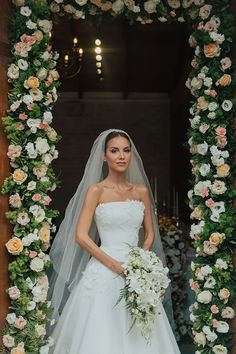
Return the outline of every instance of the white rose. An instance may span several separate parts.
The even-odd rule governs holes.
[[[217,195],[220,195],[224,193],[227,189],[226,185],[225,187],[225,182],[217,180],[215,180],[211,187],[212,194],[213,193]]]
[[[228,352],[227,348],[222,345],[215,345],[212,349],[212,351],[216,354],[227,354]]]
[[[228,100],[224,100],[222,104],[222,107],[224,111],[230,111],[232,109],[233,105],[232,101]]]
[[[206,304],[210,303],[212,299],[212,293],[208,290],[204,290],[198,294],[197,297],[198,302]]]
[[[31,119],[31,118],[27,120],[27,124],[30,129],[32,133],[36,133],[37,129],[40,127],[41,121],[40,119]]]
[[[37,89],[30,89],[29,91],[30,95],[33,99],[35,101],[41,101],[43,99],[43,95],[42,91],[36,88]]]
[[[167,0],[168,3],[170,7],[176,9],[180,7],[181,5],[180,0]]]
[[[25,147],[26,150],[29,157],[29,158],[33,159],[37,157],[38,154],[37,151],[36,151],[33,143],[29,142]]]
[[[50,111],[46,111],[45,113],[44,111],[43,118],[43,123],[50,124],[52,121],[53,117],[51,112]]]
[[[227,322],[223,321],[218,321],[218,325],[219,324],[216,329],[218,331],[216,332],[223,333],[228,333],[229,329],[229,326]]]
[[[218,258],[215,264],[215,267],[219,269],[225,269],[225,271],[228,267],[227,262],[223,261],[222,259]]]
[[[21,16],[22,15],[28,17],[30,16],[32,12],[28,6],[22,6],[20,9]]]
[[[204,333],[202,332],[198,333],[196,333],[194,337],[194,341],[198,344],[203,346],[204,347],[206,343],[206,337]]]
[[[216,283],[215,279],[211,276],[209,277],[208,278],[204,284],[204,288],[213,289],[214,289],[214,287]]]
[[[38,272],[42,271],[44,267],[44,263],[43,260],[36,256],[36,257],[31,260],[30,264],[30,268],[34,271]]]
[[[13,79],[17,79],[19,76],[19,70],[18,66],[14,65],[16,64],[11,64],[8,69],[8,70],[7,74],[9,78]]]
[[[33,301],[29,301],[27,305],[27,310],[30,311],[34,310],[36,306],[36,303]]]
[[[197,90],[201,89],[203,81],[202,83],[202,80],[196,77],[195,77],[192,79],[190,84],[193,89]]]
[[[209,129],[210,125],[205,123],[201,124],[199,127],[199,131],[204,134],[204,132],[205,134],[208,129]]]
[[[30,212],[34,215],[35,219],[37,222],[41,222],[43,221],[45,217],[45,213],[43,209],[38,205],[32,205],[29,209]]]
[[[199,169],[200,174],[205,177],[210,171],[211,167],[210,164],[202,164]]]
[[[36,29],[37,27],[36,23],[32,21],[29,19],[26,23],[26,27],[30,29]]]
[[[83,6],[87,3],[88,0],[75,0],[75,1],[78,5]]]
[[[20,70],[27,70],[28,69],[28,65],[27,61],[23,59],[19,59],[17,62],[17,64]]]
[[[13,336],[6,334],[8,335],[3,335],[3,343],[5,347],[9,348],[14,347],[15,343],[14,337],[11,337]]]
[[[30,190],[31,191],[35,189],[36,187],[36,182],[34,181],[30,181],[27,186],[27,190]]]
[[[49,60],[51,58],[51,54],[47,51],[45,51],[41,56],[41,58],[45,61]]]
[[[36,332],[38,336],[44,336],[46,333],[45,327],[44,325],[40,325],[36,324],[35,327]]]
[[[7,322],[10,324],[14,324],[16,318],[16,314],[14,313],[9,313],[6,318]]]
[[[30,221],[29,217],[27,213],[28,212],[22,212],[18,214],[17,219],[17,223],[23,226],[27,225]]]
[[[209,112],[207,116],[209,119],[215,119],[216,117],[216,113],[214,112]]]
[[[158,3],[158,2],[153,0],[149,0],[145,2],[144,3],[144,7],[145,11],[149,12],[147,13],[152,13],[156,12],[156,7]]]
[[[39,137],[36,139],[35,146],[37,151],[41,154],[45,154],[50,148],[49,143],[48,145],[47,139]]]
[[[40,28],[45,32],[43,33],[49,33],[52,29],[52,21],[46,20],[38,20],[38,24]]]
[[[40,80],[44,80],[47,76],[48,72],[46,68],[43,67],[38,70],[36,76],[37,74],[37,76]]]
[[[235,312],[233,308],[228,306],[221,312],[221,316],[224,318],[226,318],[230,319],[234,318],[235,314]]]
[[[208,150],[208,146],[207,142],[203,142],[205,143],[199,144],[197,146],[197,152],[202,155],[206,155],[206,154]]]
[[[219,106],[217,102],[210,102],[208,106],[208,110],[211,111],[215,111],[218,107]]]
[[[27,105],[33,102],[33,99],[31,95],[24,95],[22,99],[25,104]]]

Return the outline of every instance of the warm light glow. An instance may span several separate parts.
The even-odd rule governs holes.
[[[102,53],[101,47],[96,47],[95,50],[96,55],[97,54],[101,54],[101,51]]]
[[[102,65],[101,62],[97,62],[96,65],[97,68],[101,68]]]
[[[53,37],[52,36],[52,32],[51,31],[49,32],[48,33],[49,38]]]
[[[69,55],[66,54],[64,58],[65,63],[68,63],[69,59]]]
[[[74,45],[77,45],[78,44],[78,40],[77,37],[74,37],[73,42]]]
[[[100,39],[96,39],[95,41],[95,45],[98,46],[102,45],[101,44],[101,40]]]
[[[101,69],[97,69],[97,73],[100,74],[102,73]]]
[[[79,48],[79,54],[82,55],[83,53],[83,49],[81,48]]]
[[[96,60],[98,61],[102,61],[102,56],[100,55],[96,55]]]

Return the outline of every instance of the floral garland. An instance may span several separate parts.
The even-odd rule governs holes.
[[[172,292],[171,294],[173,303],[174,303],[173,309],[173,313],[175,322],[175,336],[177,341],[180,341],[183,336],[189,331],[190,327],[186,320],[184,318],[184,302],[187,296],[186,292],[184,288],[185,284],[185,279],[184,279],[186,264],[186,258],[185,254],[187,250],[186,245],[186,241],[183,234],[182,230],[177,227],[175,218],[166,215],[158,211],[158,222],[162,241],[165,255],[167,260],[167,265],[169,269],[169,276],[171,280],[171,284]]]
[[[197,260],[190,265],[194,275],[189,284],[196,294],[196,302],[190,307],[194,339],[198,349],[196,353],[217,353],[225,354],[229,352],[232,337],[228,322],[235,314],[233,307],[233,302],[235,294],[235,285],[232,258],[235,241],[234,229],[235,221],[235,211],[232,205],[236,192],[232,187],[234,167],[233,161],[236,145],[233,124],[235,109],[235,99],[232,99],[235,80],[230,73],[231,67],[231,61],[229,57],[234,31],[234,20],[229,11],[229,1],[210,1],[201,8],[199,13],[200,17],[195,32],[190,36],[189,43],[195,50],[195,56],[192,62],[193,71],[187,81],[187,85],[195,99],[190,110],[191,115],[190,122],[189,137],[192,171],[195,178],[192,189],[188,192],[190,209],[192,209],[191,217],[195,222],[191,227],[190,235],[196,248]]]
[[[51,14],[68,15],[77,19],[87,18],[92,15],[101,16],[108,12],[111,16],[123,15],[133,22],[150,23],[154,20],[162,22],[187,21],[193,26],[194,31],[189,40],[190,45],[195,48],[195,57],[192,62],[193,69],[187,84],[195,98],[190,113],[194,116],[190,120],[189,141],[194,175],[193,188],[189,192],[190,206],[193,210],[191,217],[198,222],[191,227],[191,233],[198,255],[196,262],[192,264],[193,276],[191,287],[196,291],[197,300],[192,307],[193,333],[198,349],[197,353],[228,353],[231,337],[227,320],[235,317],[232,305],[235,289],[232,279],[233,274],[232,255],[234,245],[233,232],[235,213],[232,209],[232,200],[236,194],[232,187],[233,171],[233,156],[236,144],[232,124],[234,110],[233,89],[235,81],[230,74],[231,62],[228,56],[232,45],[232,38],[234,30],[233,19],[229,12],[229,0],[148,0],[144,2],[131,0],[13,0],[15,8],[11,21],[12,62],[9,67],[8,74],[10,84],[8,116],[4,118],[5,130],[10,142],[8,154],[13,172],[5,181],[2,190],[4,194],[9,196],[10,210],[6,216],[14,226],[12,238],[6,244],[7,249],[14,259],[9,265],[11,286],[7,291],[11,300],[10,312],[7,316],[7,324],[4,330],[3,342],[7,353],[47,353],[52,342],[50,337],[45,340],[46,324],[50,322],[51,306],[47,299],[48,281],[45,271],[50,264],[49,256],[45,252],[49,246],[51,235],[55,228],[51,220],[58,212],[47,207],[51,200],[48,193],[56,188],[58,181],[50,165],[53,159],[58,158],[55,144],[60,138],[50,125],[52,121],[52,108],[57,99],[56,89],[59,76],[56,70],[57,53],[52,52],[49,43],[49,33],[52,27]]]

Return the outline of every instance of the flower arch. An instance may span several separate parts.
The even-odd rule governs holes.
[[[58,182],[50,163],[58,156],[55,145],[60,138],[51,126],[53,117],[51,111],[57,99],[57,91],[59,75],[55,68],[58,55],[51,51],[49,33],[52,28],[54,16],[67,14],[77,20],[108,13],[112,16],[124,16],[131,22],[138,21],[143,24],[155,21],[168,22],[177,21],[182,22],[187,21],[193,28],[188,42],[194,49],[194,57],[191,63],[192,70],[186,84],[193,96],[190,111],[190,125],[188,132],[193,177],[191,189],[188,194],[192,223],[190,235],[196,248],[197,258],[191,265],[193,277],[190,281],[190,286],[196,293],[196,301],[191,307],[191,319],[193,323],[193,336],[197,349],[196,353],[228,353],[231,343],[232,336],[228,321],[234,317],[234,311],[232,305],[235,293],[232,258],[235,241],[234,229],[235,215],[232,205],[236,192],[232,187],[234,168],[233,161],[236,144],[233,125],[235,102],[233,91],[236,79],[231,75],[232,65],[230,54],[234,32],[234,20],[229,7],[230,0],[110,0],[12,0],[15,6],[10,22],[11,28],[12,60],[8,68],[8,76],[10,84],[9,99],[9,110],[3,119],[7,136],[10,142],[8,152],[12,173],[5,181],[2,188],[2,193],[9,196],[10,211],[5,215],[13,225],[13,237],[5,244],[12,257],[9,267],[11,286],[7,290],[11,303],[4,332],[3,341],[6,353],[47,353],[52,342],[50,338],[45,338],[45,326],[50,322],[51,304],[47,299],[48,281],[45,271],[50,264],[49,256],[45,253],[50,245],[50,240],[55,229],[52,220],[58,213],[48,207],[51,200],[48,194],[56,188]]]

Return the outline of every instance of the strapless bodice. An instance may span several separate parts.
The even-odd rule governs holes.
[[[144,213],[145,206],[143,202],[138,200],[131,200],[127,199],[129,200],[103,203],[99,204],[96,208],[95,213],[95,220],[98,230],[101,242],[101,248],[105,249],[108,248],[126,248],[128,244],[135,247],[138,243],[139,234],[139,230],[141,226],[143,221]]]

